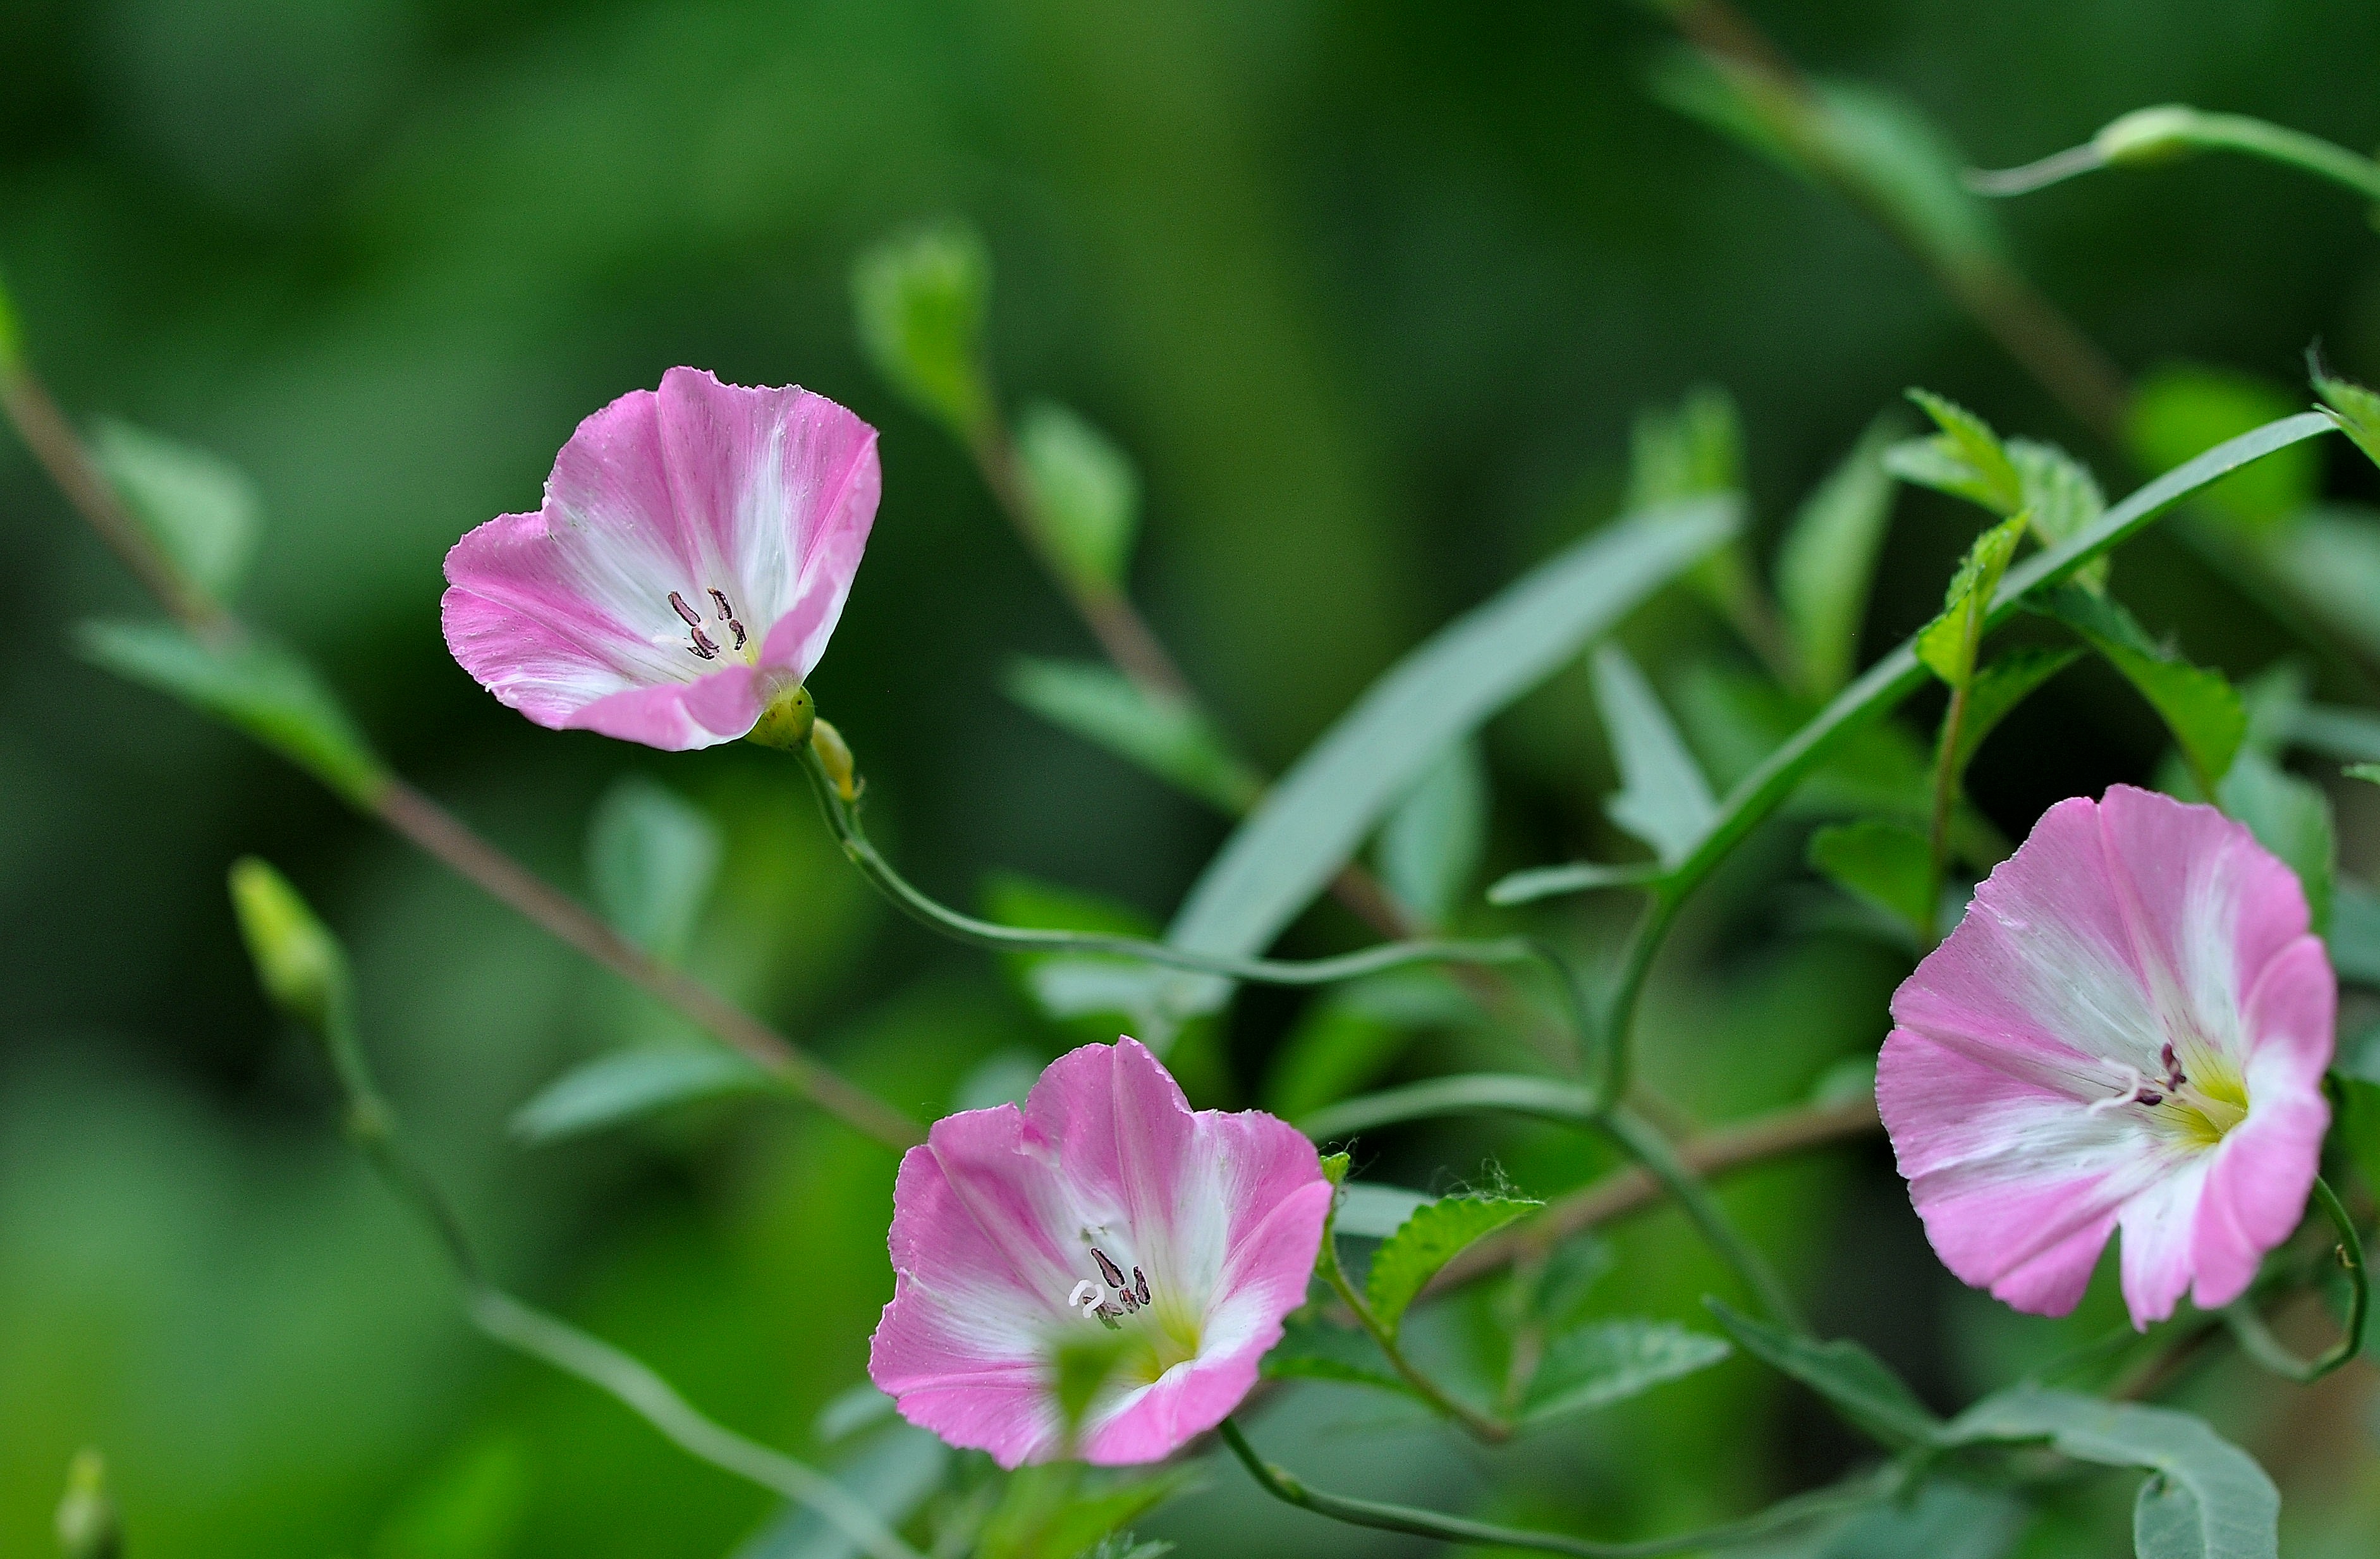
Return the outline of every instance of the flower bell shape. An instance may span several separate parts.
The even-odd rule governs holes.
[[[2216,810],[2119,785],[2098,802],[2074,798],[2050,808],[2018,851],[1980,885],[1962,921],[1898,990],[1877,1073],[1877,1102],[1932,1246],[1954,1274],[2026,1312],[2062,1315],[2076,1305],[2111,1234],[2120,1227],[2120,1287],[2136,1327],[2168,1317],[2186,1290],[2203,1309],[2226,1305],[2245,1291],[2264,1255],[2291,1234],[2304,1213],[2328,1119],[2321,1081],[2333,1052],[2336,980],[2294,872]]]
[[[771,703],[799,688],[820,659],[843,609],[878,505],[880,480],[874,430],[839,405],[798,387],[752,388],[725,384],[705,371],[672,368],[657,391],[631,391],[583,420],[558,456],[539,512],[498,517],[470,531],[448,552],[441,618],[454,658],[499,700],[549,728],[582,728],[673,751],[707,747],[747,734]]]
[[[889,1242],[897,1286],[871,1342],[869,1374],[908,1419],[957,1446],[985,1450],[1005,1468],[1069,1454],[1053,1360],[1071,1341],[1108,1339],[1116,1352],[1105,1382],[1082,1415],[1070,1453],[1102,1466],[1156,1461],[1222,1420],[1254,1386],[1261,1357],[1281,1338],[1283,1317],[1304,1302],[1333,1193],[1309,1140],[1281,1119],[1257,1112],[1192,1112],[1174,1081],[1149,1050],[1129,1038],[1062,1054],[1045,1070],[1025,1102],[942,1118],[900,1164]]]

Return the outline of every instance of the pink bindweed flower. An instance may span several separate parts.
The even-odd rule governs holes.
[[[1284,1122],[1260,1112],[1195,1112],[1153,1054],[1127,1038],[1073,1050],[1045,1069],[1026,1102],[942,1118],[900,1164],[889,1244],[897,1286],[872,1340],[869,1374],[910,1421],[1011,1467],[1064,1454],[1064,1423],[1054,1387],[1053,1357],[1068,1340],[1111,1330],[1118,1361],[1080,1422],[1075,1453],[1098,1465],[1156,1461],[1220,1422],[1252,1389],[1262,1356],[1281,1338],[1283,1317],[1304,1302],[1333,1192],[1309,1140]]]
[[[706,747],[745,736],[772,702],[800,687],[819,661],[844,606],[873,519],[881,486],[874,431],[841,406],[798,387],[750,388],[723,384],[707,371],[677,367],[665,373],[658,392],[633,390],[582,421],[557,457],[540,512],[499,517],[471,530],[446,555],[443,626],[454,657],[499,700],[550,728],[583,728],[674,751]]]
[[[2216,810],[2119,785],[2098,803],[2078,797],[2051,807],[2019,850],[1982,884],[1961,923],[1898,990],[1878,1070],[1876,1098],[1931,1244],[1954,1273],[2026,1312],[2062,1315],[2076,1305],[2112,1232],[2121,1227],[2120,1286],[2136,1327],[2168,1318],[2186,1289],[2200,1308],[2222,1307],[2244,1292],[2264,1256],[2297,1227],[2311,1190],[2328,1119],[2321,1081],[2334,1048],[2335,977],[2292,871]]]

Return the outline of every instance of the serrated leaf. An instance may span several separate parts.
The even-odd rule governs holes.
[[[2136,382],[2126,413],[2125,444],[2135,460],[2143,469],[2164,472],[2229,439],[2299,411],[2305,405],[2302,395],[2256,376],[2197,365],[2175,364],[2153,371]],[[2311,503],[2319,490],[2322,451],[2308,444],[2277,450],[2204,488],[2196,499],[2247,530],[2265,532],[2279,526]]]
[[[1376,847],[1377,862],[1385,886],[1427,926],[1444,926],[1452,911],[1467,896],[1486,849],[1489,803],[1488,774],[1475,742],[1466,740],[1450,749],[1388,816]]]
[[[2142,1559],[2277,1559],[2278,1495],[2271,1480],[2254,1460],[2192,1415],[2168,1407],[2110,1403],[2093,1397],[2022,1386],[1980,1402],[1949,1425],[1950,1439],[1956,1443],[2046,1442],[2060,1454],[2087,1463],[2150,1471],[2135,1510],[2134,1546]]]
[[[1536,1209],[1541,1203],[1518,1198],[1446,1198],[1415,1210],[1375,1254],[1366,1285],[1366,1304],[1378,1324],[1392,1338],[1397,1333],[1403,1314],[1431,1277],[1470,1244]]]
[[[1888,469],[1906,480],[1970,500],[2006,518],[2024,507],[2025,493],[2017,469],[1995,432],[1978,416],[1945,397],[1916,387],[1907,392],[1909,398],[1927,413],[1940,430],[1936,435],[1894,445],[1885,456]]]
[[[2044,548],[2055,547],[2082,533],[2106,511],[2106,499],[2094,475],[2082,463],[2056,445],[2026,439],[2010,439],[2005,446],[2008,457],[2018,474],[2022,500],[2020,507],[2028,515],[2034,535]],[[2105,590],[2111,560],[2104,555],[2075,573],[2074,579],[2089,589]]]
[[[2029,646],[2011,652],[1979,669],[1971,682],[1955,749],[1949,756],[1954,776],[1962,776],[1991,731],[2046,682],[2080,658],[2079,651]]]
[[[1812,1342],[1742,1315],[1715,1298],[1706,1298],[1706,1304],[1733,1340],[1750,1353],[1818,1394],[1852,1423],[1891,1450],[1944,1443],[1945,1425],[1900,1378],[1866,1348],[1848,1340]]]
[[[2336,425],[2375,464],[2380,466],[2380,394],[2360,384],[2324,373],[2316,363],[2313,383]]]
[[[1810,864],[1834,883],[1910,925],[1923,940],[1932,931],[1935,916],[1931,851],[1927,837],[1908,825],[1883,820],[1867,820],[1821,828],[1811,836],[1807,852]]]
[[[1167,933],[1176,946],[1239,956],[1264,949],[1339,871],[1389,809],[1443,751],[1572,658],[1580,649],[1737,530],[1739,505],[1713,498],[1682,509],[1630,517],[1572,545],[1404,657],[1306,752],[1228,840],[1196,883]],[[1213,1008],[1228,997],[1229,985],[1218,979],[1190,977],[1176,980],[1191,993],[1184,1005]]]
[[[898,1529],[941,1488],[953,1460],[949,1448],[929,1431],[904,1423],[873,1437],[826,1469],[833,1479],[892,1529]],[[805,1505],[789,1504],[735,1552],[731,1559],[854,1559],[861,1551],[848,1534]]]
[[[1982,532],[1964,557],[1947,589],[1943,613],[1918,635],[1914,648],[1919,658],[1936,675],[1953,688],[1964,686],[1971,678],[1989,606],[2026,528],[2025,518],[2020,514]]]
[[[620,1125],[668,1108],[703,1100],[771,1091],[776,1085],[770,1074],[739,1053],[710,1045],[674,1045],[633,1049],[601,1056],[565,1073],[521,1107],[511,1119],[511,1131],[525,1142],[542,1145]]]
[[[252,482],[236,467],[209,452],[112,419],[95,426],[91,442],[91,456],[128,509],[164,554],[178,575],[206,597],[221,601],[236,589],[253,555],[261,522],[261,503]]]
[[[1622,781],[1622,789],[1606,800],[1606,810],[1615,823],[1653,848],[1665,864],[1682,859],[1700,842],[1717,813],[1717,805],[1707,783],[1651,688],[1625,652],[1613,644],[1599,648],[1593,663],[1597,700]]]
[[[1795,644],[1804,694],[1819,699],[1833,696],[1852,673],[1878,554],[1891,511],[1896,488],[1881,459],[1891,438],[1891,422],[1879,418],[1839,467],[1806,498],[1784,534],[1776,563],[1776,588],[1783,615]]]
[[[2034,607],[2073,629],[2131,682],[2158,713],[2194,770],[2219,781],[2230,769],[2247,736],[2246,706],[2221,673],[2194,666],[2151,640],[2127,609],[2108,597],[2070,584],[2036,593]]]
[[[640,774],[630,774],[614,783],[599,802],[591,817],[587,851],[589,880],[597,906],[619,932],[660,957],[674,961],[686,950],[715,879],[724,846],[719,830],[707,814],[663,786]]]
[[[167,624],[110,621],[82,623],[76,637],[83,655],[106,670],[162,692],[241,730],[270,749],[311,773],[360,809],[370,810],[388,783],[388,773],[336,700],[301,660],[266,640],[251,637],[219,650],[203,646],[181,628]]]
[[[1668,1322],[1643,1319],[1622,1319],[1594,1323],[1552,1339],[1524,1395],[1519,1417],[1523,1424],[1536,1425],[1565,1415],[1594,1410],[1634,1396],[1720,1362],[1732,1351],[1725,1340]]]
[[[1259,1372],[1267,1379],[1311,1379],[1366,1386],[1421,1400],[1367,1334],[1309,1316],[1293,1316],[1284,1325],[1282,1340],[1263,1358]]]
[[[2286,771],[2261,753],[2243,751],[2219,786],[2222,810],[2247,825],[2260,842],[2297,873],[2306,896],[2314,932],[2321,935],[2329,929],[2332,884],[2336,872],[2336,837],[2329,799],[2317,786]]]
[[[973,439],[987,424],[993,411],[980,358],[980,340],[990,288],[990,258],[979,236],[966,224],[954,221],[922,225],[882,241],[863,253],[853,267],[852,288],[859,340],[875,369],[901,394],[963,440]]]
[[[1031,495],[1036,524],[1062,569],[1078,583],[1099,591],[1118,589],[1126,573],[1139,520],[1140,491],[1138,476],[1129,457],[1101,432],[1063,407],[1042,401],[1027,408],[1019,418],[1015,442],[1020,467]]]
[[[1023,659],[1011,663],[1002,686],[1011,698],[1043,718],[1233,816],[1245,810],[1262,791],[1261,782],[1246,765],[1232,755],[1208,722],[1192,706],[1148,694],[1110,666],[1088,663]]]

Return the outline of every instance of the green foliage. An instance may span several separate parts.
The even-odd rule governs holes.
[[[1073,1559],[1196,1485],[1196,1469],[1184,1468],[1138,1480],[1105,1480],[1086,1490],[1077,1467],[1062,1463],[1022,1468],[1011,1476],[1002,1501],[983,1528],[974,1559]]]
[[[1665,864],[1680,859],[1699,843],[1716,814],[1717,805],[1708,786],[1652,688],[1622,650],[1608,644],[1597,651],[1594,663],[1597,700],[1622,780],[1622,790],[1607,799],[1606,809],[1615,823],[1653,848]]]
[[[1900,479],[1970,500],[2002,517],[2012,516],[2025,506],[2025,492],[2018,469],[1989,424],[1965,408],[1932,392],[1912,388],[1907,396],[1937,423],[1939,432],[1890,446],[1882,457],[1887,469]]]
[[[1379,873],[1387,888],[1427,925],[1445,925],[1471,888],[1485,852],[1490,803],[1486,765],[1475,741],[1457,743],[1422,778],[1389,815],[1375,849]]]
[[[1824,699],[1840,690],[1852,672],[1878,554],[1891,512],[1895,488],[1882,458],[1892,435],[1892,421],[1879,418],[1830,475],[1806,498],[1784,534],[1776,563],[1777,595],[1795,646],[1804,695]]]
[[[2147,470],[2165,471],[2234,436],[2302,408],[2302,398],[2267,381],[2232,371],[2175,363],[2148,373],[2136,385],[2127,416],[2124,442],[2136,461]],[[2254,531],[2265,531],[2296,515],[2313,500],[2318,486],[2321,452],[2309,445],[2276,452],[2204,490],[2200,500],[2234,523]]]
[[[1952,688],[1962,688],[1970,681],[1991,603],[2026,528],[2025,517],[2019,515],[1985,530],[1972,546],[1947,589],[1943,613],[1917,635],[1916,652],[1921,662]]]
[[[1268,1072],[1262,1094],[1266,1109],[1293,1121],[1371,1085],[1419,1034],[1475,1020],[1479,1011],[1473,1000],[1441,972],[1421,968],[1400,969],[1337,988],[1310,1001],[1281,1043]]]
[[[1668,1322],[1634,1318],[1595,1322],[1552,1338],[1523,1396],[1519,1419],[1530,1426],[1609,1406],[1719,1363],[1732,1351],[1724,1340]]]
[[[2380,894],[2355,880],[2340,877],[2334,880],[2327,938],[2332,963],[2342,981],[2380,988]],[[2380,768],[2374,768],[2374,773],[2356,776],[2380,784]]]
[[[106,670],[178,700],[203,713],[231,725],[316,777],[359,809],[370,810],[388,781],[387,773],[336,700],[301,660],[266,641],[252,638],[221,648],[209,648],[178,627],[161,623],[94,621],[80,625],[76,639],[85,657]]]
[[[1905,824],[1882,819],[1824,827],[1812,835],[1808,848],[1809,863],[1836,884],[1909,925],[1922,941],[1931,932],[1935,917],[1933,872],[1930,846],[1925,834]]]
[[[2306,895],[2314,932],[2322,935],[2329,927],[2337,851],[2336,833],[2328,798],[2317,786],[2286,771],[2260,752],[2244,752],[2220,784],[2219,798],[2224,810],[2248,826],[2258,840],[2296,871]]]
[[[2127,609],[2109,597],[2070,585],[2037,593],[2032,600],[2037,608],[2075,631],[2130,681],[2156,711],[2177,742],[2193,773],[2219,783],[2230,768],[2247,734],[2247,714],[2239,694],[2219,672],[2190,664],[2172,651],[2154,643]]]
[[[1649,510],[1697,498],[1740,491],[1742,485],[1742,429],[1735,403],[1725,390],[1709,384],[1694,387],[1675,410],[1652,406],[1640,410],[1633,423],[1626,507],[1631,510]]]
[[[277,1007],[315,1032],[322,1032],[348,1000],[349,975],[343,947],[288,881],[269,864],[251,856],[235,861],[228,877],[234,914],[261,987]]]
[[[1022,658],[1011,664],[1002,685],[1011,698],[1044,719],[1126,760],[1228,814],[1237,815],[1251,807],[1263,788],[1257,776],[1230,751],[1204,717],[1190,706],[1146,692],[1112,668],[1099,664]]]
[[[978,439],[995,413],[981,355],[981,338],[990,291],[990,260],[981,238],[963,222],[947,222],[921,226],[884,241],[860,256],[854,266],[852,286],[859,339],[877,371],[921,411],[938,420],[965,442]]]
[[[100,470],[184,581],[206,598],[221,601],[236,591],[253,555],[261,521],[261,502],[253,484],[235,466],[207,452],[121,421],[106,420],[95,426],[89,445]]]
[[[2317,359],[2312,362],[2313,384],[2325,403],[2325,415],[2375,464],[2380,464],[2380,394],[2355,383],[2325,373]]]
[[[119,1515],[107,1489],[104,1461],[97,1452],[87,1449],[78,1454],[69,1468],[67,1488],[55,1515],[54,1523],[60,1559],[119,1559],[124,1548]]]
[[[2324,505],[2303,512],[2289,525],[2261,535],[2260,553],[2267,566],[2327,625],[2367,655],[2380,655],[2380,514],[2360,505]]]
[[[2018,474],[2022,496],[2021,510],[2028,516],[2034,532],[2043,548],[2054,548],[2086,531],[2106,512],[2106,501],[2095,479],[2086,467],[2055,445],[2024,439],[2011,439],[2005,445],[2007,457]],[[2104,590],[2111,560],[2104,555],[2075,573],[2075,581],[2088,588]]]
[[[1950,1435],[1958,1443],[2043,1441],[2070,1458],[2110,1467],[2141,1468],[2154,1475],[2143,1482],[2134,1510],[2134,1543],[2141,1559],[2277,1559],[2279,1499],[2271,1480],[2249,1455],[2216,1435],[2202,1419],[2173,1408],[2117,1403],[2026,1385],[1979,1403],[1950,1424]]]
[[[1078,588],[1097,592],[1120,590],[1129,565],[1139,519],[1140,482],[1129,457],[1102,432],[1065,408],[1047,401],[1027,406],[1019,419],[1014,447],[1030,496],[1036,526],[1058,565]]]
[[[706,1100],[763,1093],[776,1086],[769,1073],[739,1053],[708,1043],[645,1046],[603,1055],[572,1069],[539,1091],[514,1114],[509,1126],[515,1136],[528,1144],[543,1145],[611,1128],[670,1108]]]
[[[1372,1182],[1349,1182],[1343,1186],[1334,1214],[1333,1229],[1339,1235],[1383,1239],[1392,1236],[1416,1212],[1435,1200],[1420,1192]],[[1346,1154],[1332,1155],[1344,1160]]]
[[[590,822],[587,848],[587,873],[597,907],[621,934],[663,959],[675,960],[684,955],[713,886],[724,845],[719,830],[707,814],[662,785],[634,773],[615,782],[598,803]]]
[[[1308,1379],[1366,1386],[1421,1400],[1369,1335],[1353,1328],[1337,1325],[1310,1314],[1299,1314],[1286,1322],[1282,1341],[1262,1360],[1261,1372],[1269,1380]]]
[[[901,1423],[871,1435],[827,1468],[832,1476],[889,1527],[896,1530],[914,1516],[941,1487],[955,1458],[953,1453],[930,1432]],[[861,1552],[846,1533],[805,1506],[790,1504],[735,1552],[732,1559],[854,1559]]]
[[[1578,650],[1735,531],[1733,505],[1709,499],[1685,512],[1636,516],[1575,543],[1484,604],[1442,629],[1390,669],[1306,752],[1219,851],[1194,885],[1167,933],[1174,944],[1206,953],[1245,954],[1266,946],[1336,873],[1380,818],[1446,749],[1576,653]],[[1221,981],[1179,980],[1212,1005],[1226,994]]]
[[[1981,667],[1970,684],[1966,705],[1957,736],[1957,747],[1948,757],[1954,778],[1963,775],[1992,730],[2043,685],[2079,658],[2079,651],[2030,647],[2013,651]]]
[[[1405,1311],[1431,1278],[1466,1247],[1543,1205],[1536,1201],[1504,1197],[1461,1197],[1443,1199],[1415,1210],[1374,1255],[1366,1285],[1366,1301],[1374,1320],[1392,1339],[1397,1334]]]
[[[1728,1334],[1743,1349],[1823,1396],[1844,1419],[1888,1448],[1897,1450],[1949,1443],[1943,1423],[1888,1367],[1860,1345],[1847,1340],[1816,1342],[1745,1317],[1713,1297],[1705,1302]]]
[[[491,1437],[445,1456],[380,1527],[366,1552],[370,1559],[504,1559],[513,1551],[532,1493],[529,1458],[522,1443],[511,1437]]]

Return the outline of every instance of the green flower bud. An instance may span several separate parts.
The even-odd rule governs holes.
[[[2186,105],[2169,104],[2141,109],[2123,116],[2102,128],[2091,143],[2108,165],[2139,166],[2177,160],[2199,149],[2199,111]]]
[[[815,713],[814,700],[805,688],[797,685],[771,702],[745,738],[761,746],[795,752],[810,737]]]
[[[846,803],[856,800],[859,790],[853,754],[839,732],[826,720],[820,718],[814,722],[810,736],[811,745],[840,798]]]
[[[228,876],[231,896],[238,924],[264,991],[276,1006],[320,1032],[327,1030],[334,1006],[345,999],[347,975],[342,948],[285,877],[261,859],[249,856],[235,862]]]

